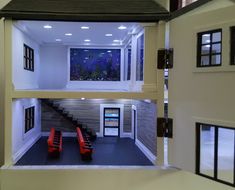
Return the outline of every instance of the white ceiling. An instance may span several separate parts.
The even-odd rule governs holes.
[[[32,38],[37,40],[40,44],[62,44],[66,45],[89,46],[119,46],[126,43],[126,40],[130,38],[131,34],[136,32],[136,30],[140,30],[141,26],[136,23],[93,23],[85,22],[87,23],[77,22],[65,22],[31,21],[17,21],[16,25],[19,27]],[[118,29],[119,26],[125,26],[128,28],[124,30]],[[83,26],[87,26],[90,28],[87,30],[82,30],[81,27]],[[53,27],[50,29],[45,29],[44,26],[49,25]],[[113,40],[119,40],[124,41],[121,43],[113,42]],[[65,36],[65,33],[72,33],[72,36]],[[108,38],[105,34],[112,34],[113,36]],[[90,42],[85,42],[86,38],[90,40]],[[56,39],[61,39],[61,42],[56,41]]]

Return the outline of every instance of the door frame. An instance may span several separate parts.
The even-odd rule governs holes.
[[[120,108],[118,108],[108,107],[107,109],[107,107],[103,109],[104,111],[103,112],[103,136],[106,137],[120,137]],[[105,118],[107,118],[105,115],[105,110],[108,109],[117,109],[119,114],[118,121],[118,127],[114,127],[114,128],[118,128],[118,136],[106,135],[105,134],[105,130],[104,129],[107,128],[112,128],[110,127],[105,127]],[[115,117],[107,117],[110,118],[117,118]]]
[[[134,105],[132,105],[132,120],[131,124],[132,128],[131,126],[132,135],[131,133],[131,137],[135,142],[137,139],[137,130],[138,132],[137,127],[137,107]],[[134,118],[134,114],[135,112],[135,116]]]
[[[124,104],[100,104],[100,130],[98,134],[97,132],[97,136],[100,137],[104,137],[104,126],[103,128],[104,124],[104,108],[119,108],[120,110],[120,120],[119,133],[119,137],[123,137],[124,135],[123,136],[124,131],[123,133],[124,119]]]

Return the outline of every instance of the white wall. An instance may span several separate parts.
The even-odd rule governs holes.
[[[67,46],[41,46],[40,56],[41,60],[40,68],[41,70],[39,77],[39,88],[46,89],[58,89],[65,88],[67,84],[67,72],[68,68],[67,61]]]
[[[35,99],[15,99],[14,101],[13,99],[12,110],[13,110],[12,117],[12,147],[13,163],[17,162],[32,145],[40,138],[41,134],[41,105],[39,100]],[[24,113],[24,109],[30,107],[35,106],[35,127],[26,133],[25,132]]]
[[[13,40],[12,41],[13,53],[12,51],[13,64],[12,68],[13,70],[13,82],[15,89],[31,89],[38,88],[38,79],[40,62],[39,51],[39,46],[37,43],[24,33],[15,26],[13,26],[12,31]],[[24,69],[24,44],[28,45],[29,46],[34,49],[34,72],[30,71]]]
[[[169,70],[169,117],[174,119],[173,137],[170,141],[170,163],[176,166],[195,173],[195,161],[196,157],[195,150],[195,134],[195,123],[200,122],[231,127],[235,127],[235,103],[234,99],[235,95],[234,80],[235,82],[235,66],[229,65],[230,55],[230,35],[229,31],[231,26],[235,26],[235,6],[228,6],[228,7],[205,12],[200,14],[188,14],[175,19],[170,22],[170,47],[174,48],[174,68]],[[197,32],[206,31],[219,28],[223,29],[222,67],[200,68],[196,68],[197,44]],[[214,0],[209,4],[213,7]],[[196,10],[200,11],[200,8]]]

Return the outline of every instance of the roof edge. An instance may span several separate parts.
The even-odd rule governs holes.
[[[171,15],[168,21],[172,20],[191,11],[213,0],[199,0],[189,5],[182,8],[171,13]]]
[[[4,17],[9,19],[18,20],[41,20],[62,21],[66,21],[97,22],[157,22],[161,20],[169,20],[170,16],[170,13],[158,13],[152,14],[148,13],[144,14],[145,13],[137,14],[131,14],[125,13],[127,14],[119,13],[121,14],[115,13],[116,14],[108,13],[104,14],[106,13],[91,14],[87,13],[83,14],[71,13],[40,13],[35,14],[35,12],[26,12],[0,11],[0,17]]]

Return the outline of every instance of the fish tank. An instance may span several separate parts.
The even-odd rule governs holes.
[[[120,81],[120,70],[121,50],[119,49],[88,49],[74,48],[70,48],[70,81]]]

